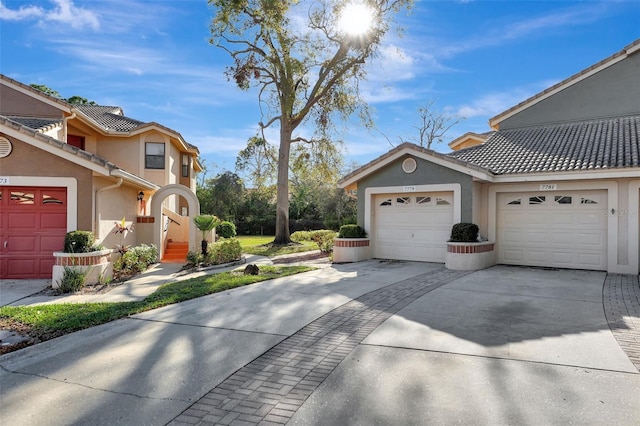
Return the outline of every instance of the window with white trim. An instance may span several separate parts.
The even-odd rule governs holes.
[[[150,169],[165,169],[165,143],[150,142],[145,143],[145,168]]]

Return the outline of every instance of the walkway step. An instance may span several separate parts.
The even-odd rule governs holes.
[[[347,356],[354,349],[372,332],[390,317],[423,295],[470,273],[469,271],[454,271],[441,268],[434,271],[372,291],[329,312],[301,329],[234,373],[173,420],[169,425],[206,424],[230,424],[235,421],[244,424],[285,424],[320,385]]]
[[[186,261],[187,254],[189,250],[189,244],[185,242],[175,242],[169,241],[166,247],[161,261],[165,263],[185,263]]]

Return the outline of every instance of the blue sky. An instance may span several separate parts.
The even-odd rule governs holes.
[[[234,169],[236,154],[256,132],[260,116],[255,93],[239,91],[223,74],[230,62],[228,55],[208,43],[211,12],[205,0],[150,1],[132,0],[0,0],[0,72],[22,82],[48,85],[66,97],[79,95],[103,105],[122,106],[127,116],[143,121],[156,121],[181,133],[187,141],[197,146],[213,173]],[[488,119],[551,85],[615,53],[640,37],[640,1],[416,1],[412,14],[397,17],[405,32],[402,37],[392,34],[385,40],[379,59],[371,63],[368,83],[362,86],[364,96],[375,112],[376,130],[363,129],[355,120],[340,127],[340,134],[346,145],[345,159],[364,164],[401,142],[416,135],[417,109],[432,99],[440,111],[466,118],[449,132],[448,141],[468,131],[483,132],[489,130]],[[432,147],[443,153],[449,150],[445,143]]]

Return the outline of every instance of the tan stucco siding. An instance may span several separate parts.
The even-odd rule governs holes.
[[[109,161],[115,164],[120,168],[140,176],[140,142],[137,137],[127,138],[105,137],[101,137],[96,145],[97,151],[96,153],[99,157],[109,159]],[[144,165],[144,158],[141,163]]]
[[[10,137],[2,135],[10,140],[14,148],[8,157],[0,159],[0,168],[2,176],[27,176],[42,177],[43,185],[49,177],[68,177],[73,178],[78,182],[77,213],[77,230],[92,230],[92,172],[85,168]]]
[[[11,88],[4,85],[0,86],[0,112],[4,115],[11,115],[33,117],[62,118],[64,113],[61,110]]]
[[[96,230],[94,231],[98,240],[108,248],[114,248],[116,244],[135,245],[139,243],[135,230],[135,226],[138,206],[136,189],[124,185],[108,189],[115,183],[111,180],[102,178],[95,178],[94,185],[96,192],[98,211],[96,215]],[[126,235],[118,234],[114,234],[115,228],[115,222],[120,222],[124,216],[127,226],[134,224],[133,232],[126,232]]]

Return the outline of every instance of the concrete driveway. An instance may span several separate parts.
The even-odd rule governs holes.
[[[640,374],[613,336],[603,312],[603,272],[557,271],[500,266],[469,274],[447,271],[437,264],[371,261],[345,265],[338,265],[295,276],[274,280],[178,304],[86,330],[0,357],[0,424],[51,424],[257,424],[264,422],[299,424],[605,424],[637,424],[640,414]]]

